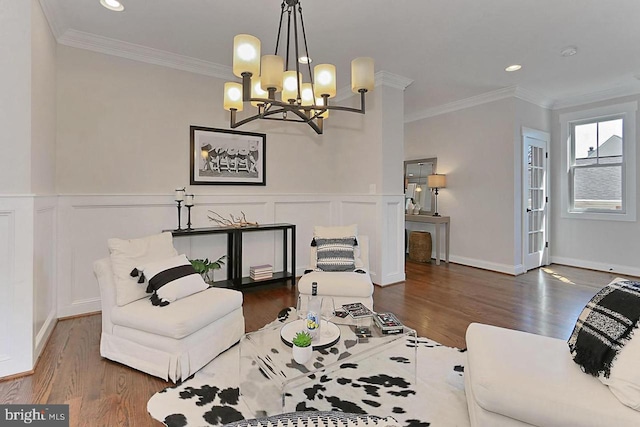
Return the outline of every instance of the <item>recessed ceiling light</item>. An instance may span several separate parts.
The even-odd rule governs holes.
[[[564,48],[561,52],[561,56],[564,57],[569,57],[577,54],[578,50],[577,47],[573,46],[571,46]]]
[[[512,64],[514,65],[507,66],[505,69],[505,71],[510,72],[521,70],[522,66],[518,64]]]
[[[117,0],[100,0],[100,4],[104,7],[112,11],[115,11],[119,12],[124,10],[124,7],[122,3],[121,3]]]
[[[312,60],[311,58],[306,56],[303,56],[298,59],[298,61],[299,63],[304,64],[308,64],[312,62]]]

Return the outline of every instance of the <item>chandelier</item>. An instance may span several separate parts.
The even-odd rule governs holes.
[[[362,57],[354,59],[351,63],[351,90],[360,94],[360,108],[354,108],[329,104],[329,99],[336,96],[336,67],[331,64],[318,64],[311,70],[312,59],[309,54],[301,6],[298,0],[283,0],[274,55],[264,55],[260,58],[261,44],[259,39],[246,33],[234,36],[233,55],[233,74],[242,79],[242,83],[228,82],[224,84],[224,109],[230,111],[230,128],[236,128],[257,119],[275,120],[307,123],[318,134],[323,134],[323,122],[329,115],[330,109],[365,114],[365,94],[374,88],[374,63],[372,58]],[[246,101],[258,109],[256,114],[238,121],[237,113],[242,111]],[[284,57],[278,55],[282,37],[286,42]],[[309,78],[304,83],[301,68]],[[286,27],[282,27],[286,16]],[[275,94],[281,94],[278,100]]]

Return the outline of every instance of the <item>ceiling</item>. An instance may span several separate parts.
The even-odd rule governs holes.
[[[310,53],[315,63],[334,63],[338,69],[338,88],[350,85],[350,60],[361,55],[375,58],[377,71],[382,70],[414,81],[405,89],[405,118],[409,120],[474,99],[491,99],[491,95],[506,93],[512,88],[540,105],[554,108],[631,93],[640,93],[640,25],[640,0],[334,0],[301,0]],[[280,11],[280,0],[121,0],[126,9],[120,13],[108,11],[95,0],[40,0],[55,36],[60,43],[91,48],[107,42],[113,53],[122,42],[123,51],[153,53],[196,60],[226,75],[231,64],[233,36],[239,33],[253,34],[261,39],[263,53],[273,53]],[[578,54],[562,58],[561,51],[568,46],[577,46]],[[510,73],[504,71],[505,66],[522,63],[522,70]]]

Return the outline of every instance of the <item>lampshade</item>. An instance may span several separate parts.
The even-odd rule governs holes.
[[[327,94],[330,98],[336,96],[336,67],[331,64],[319,64],[314,67],[314,78],[316,93],[321,96]]]
[[[276,55],[264,55],[261,60],[261,88],[266,91],[270,88],[274,88],[278,92],[282,90],[284,67],[284,58]]]
[[[257,77],[252,79],[251,94],[251,98],[267,98],[269,93],[262,89],[261,84],[261,77]],[[257,107],[260,103],[261,102],[253,101],[251,103],[252,106]]]
[[[283,76],[282,91],[282,101],[286,102],[290,100],[296,100],[298,97],[298,85],[301,83],[302,77],[301,73],[297,73],[294,69],[289,71],[285,71]]]
[[[361,57],[354,59],[351,63],[351,73],[352,91],[357,94],[360,90],[373,91],[375,82],[374,71],[374,60],[369,57]]]
[[[301,87],[301,105],[304,106],[310,106],[314,104],[314,97],[313,88],[311,83],[303,83]]]
[[[242,89],[242,85],[240,83],[232,82],[227,82],[224,86],[224,109],[230,111],[234,109],[238,111],[243,111]]]
[[[246,34],[239,34],[234,37],[233,56],[233,72],[237,77],[242,77],[242,73],[250,73],[255,76],[260,75],[260,40],[253,36]]]
[[[446,186],[446,175],[440,174],[434,174],[428,176],[428,187],[433,188],[445,188]]]

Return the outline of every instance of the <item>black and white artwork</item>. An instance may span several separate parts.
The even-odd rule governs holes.
[[[266,185],[265,171],[266,167],[265,149],[266,135],[257,133],[191,126],[190,131],[190,185]]]

